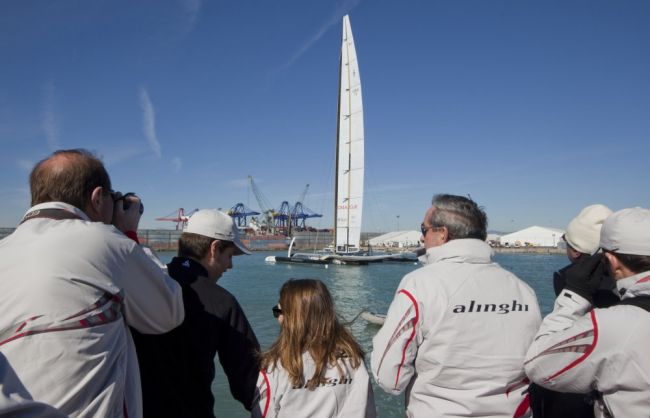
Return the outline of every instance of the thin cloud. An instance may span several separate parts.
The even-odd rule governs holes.
[[[105,150],[101,152],[97,152],[96,155],[99,155],[101,159],[107,167],[118,165],[129,161],[143,154],[142,149],[138,149],[134,147],[120,146],[121,147]]]
[[[243,189],[248,187],[249,186],[249,182],[248,178],[242,178],[240,179],[236,179],[230,180],[224,183],[227,187],[235,189]]]
[[[394,191],[399,190],[414,189],[419,187],[413,184],[384,184],[386,185],[372,186],[365,189],[369,192],[377,192]]]
[[[48,147],[52,151],[56,150],[60,148],[58,139],[59,133],[59,126],[55,103],[55,97],[56,89],[53,81],[49,79],[44,88],[44,102],[43,104],[44,110],[42,122],[42,126],[46,139]]]
[[[30,160],[20,159],[16,161],[17,165],[22,169],[27,172],[31,172],[35,164],[34,162]]]
[[[182,30],[184,34],[191,32],[195,26],[197,21],[199,17],[202,4],[202,0],[181,0],[181,5],[183,9],[183,15]]]
[[[155,111],[146,88],[141,87],[139,91],[140,104],[143,114],[143,132],[150,147],[156,157],[160,158],[162,154],[161,147],[156,135],[155,122]]]
[[[335,11],[333,15],[321,25],[319,29],[305,42],[300,47],[290,58],[287,62],[278,69],[278,72],[285,71],[296,63],[304,53],[308,51],[317,41],[321,39],[326,32],[334,25],[340,24],[342,16],[346,14],[360,4],[362,0],[344,0],[337,3]]]
[[[180,158],[176,157],[171,160],[172,170],[173,173],[178,173],[181,171],[183,164],[182,160]]]

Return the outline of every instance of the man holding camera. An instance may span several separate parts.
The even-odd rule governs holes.
[[[133,194],[124,196],[111,190],[110,179],[101,161],[85,150],[60,150],[37,164],[30,175],[32,205],[15,232],[0,242],[0,351],[32,400],[52,405],[67,416],[84,417],[142,417],[142,405],[137,357],[127,325],[145,333],[164,333],[182,323],[184,311],[180,286],[163,272],[135,241],[142,208],[140,200]]]
[[[650,254],[650,210],[636,207],[619,211],[609,216],[603,224],[600,235],[600,252],[593,256],[582,257],[566,271],[566,285],[556,301],[553,312],[545,318],[526,356],[526,373],[533,382],[555,391],[577,393],[592,393],[595,400],[594,409],[597,417],[646,417],[650,408],[650,358],[646,353],[650,339]],[[606,308],[593,308],[594,295],[600,289],[606,268],[614,279],[622,300],[616,305]]]

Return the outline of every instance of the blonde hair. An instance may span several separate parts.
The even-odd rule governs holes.
[[[337,360],[341,358],[347,358],[351,366],[356,369],[362,364],[364,352],[349,331],[337,320],[331,296],[327,288],[321,281],[314,279],[289,279],[280,289],[280,303],[284,318],[281,327],[279,337],[268,350],[260,355],[261,368],[267,370],[277,367],[278,360],[287,373],[293,386],[304,386],[312,390],[325,381],[325,374],[328,365],[336,365],[342,379],[345,375]],[[307,382],[303,382],[303,367],[302,356],[303,352],[309,352],[316,365],[314,374]]]

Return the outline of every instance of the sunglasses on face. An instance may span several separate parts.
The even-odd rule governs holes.
[[[281,315],[283,314],[283,313],[281,309],[278,305],[276,305],[272,307],[272,312],[274,317],[277,318]]]
[[[421,228],[421,232],[423,236],[426,236],[427,231],[430,230],[438,230],[444,227],[430,226],[426,226],[423,222],[420,227]]]

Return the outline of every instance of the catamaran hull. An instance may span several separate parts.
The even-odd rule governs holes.
[[[326,259],[315,259],[299,258],[279,256],[275,256],[274,261],[278,263],[285,263],[308,264],[317,264],[321,265],[326,264],[330,264],[332,260]]]
[[[316,264],[321,265],[325,264],[346,265],[367,265],[371,263],[411,262],[418,263],[417,259],[402,257],[404,256],[386,255],[378,255],[374,256],[362,255],[349,255],[334,254],[325,256],[312,256],[308,257],[302,256],[269,256],[264,259],[269,263],[282,263],[305,264]]]

